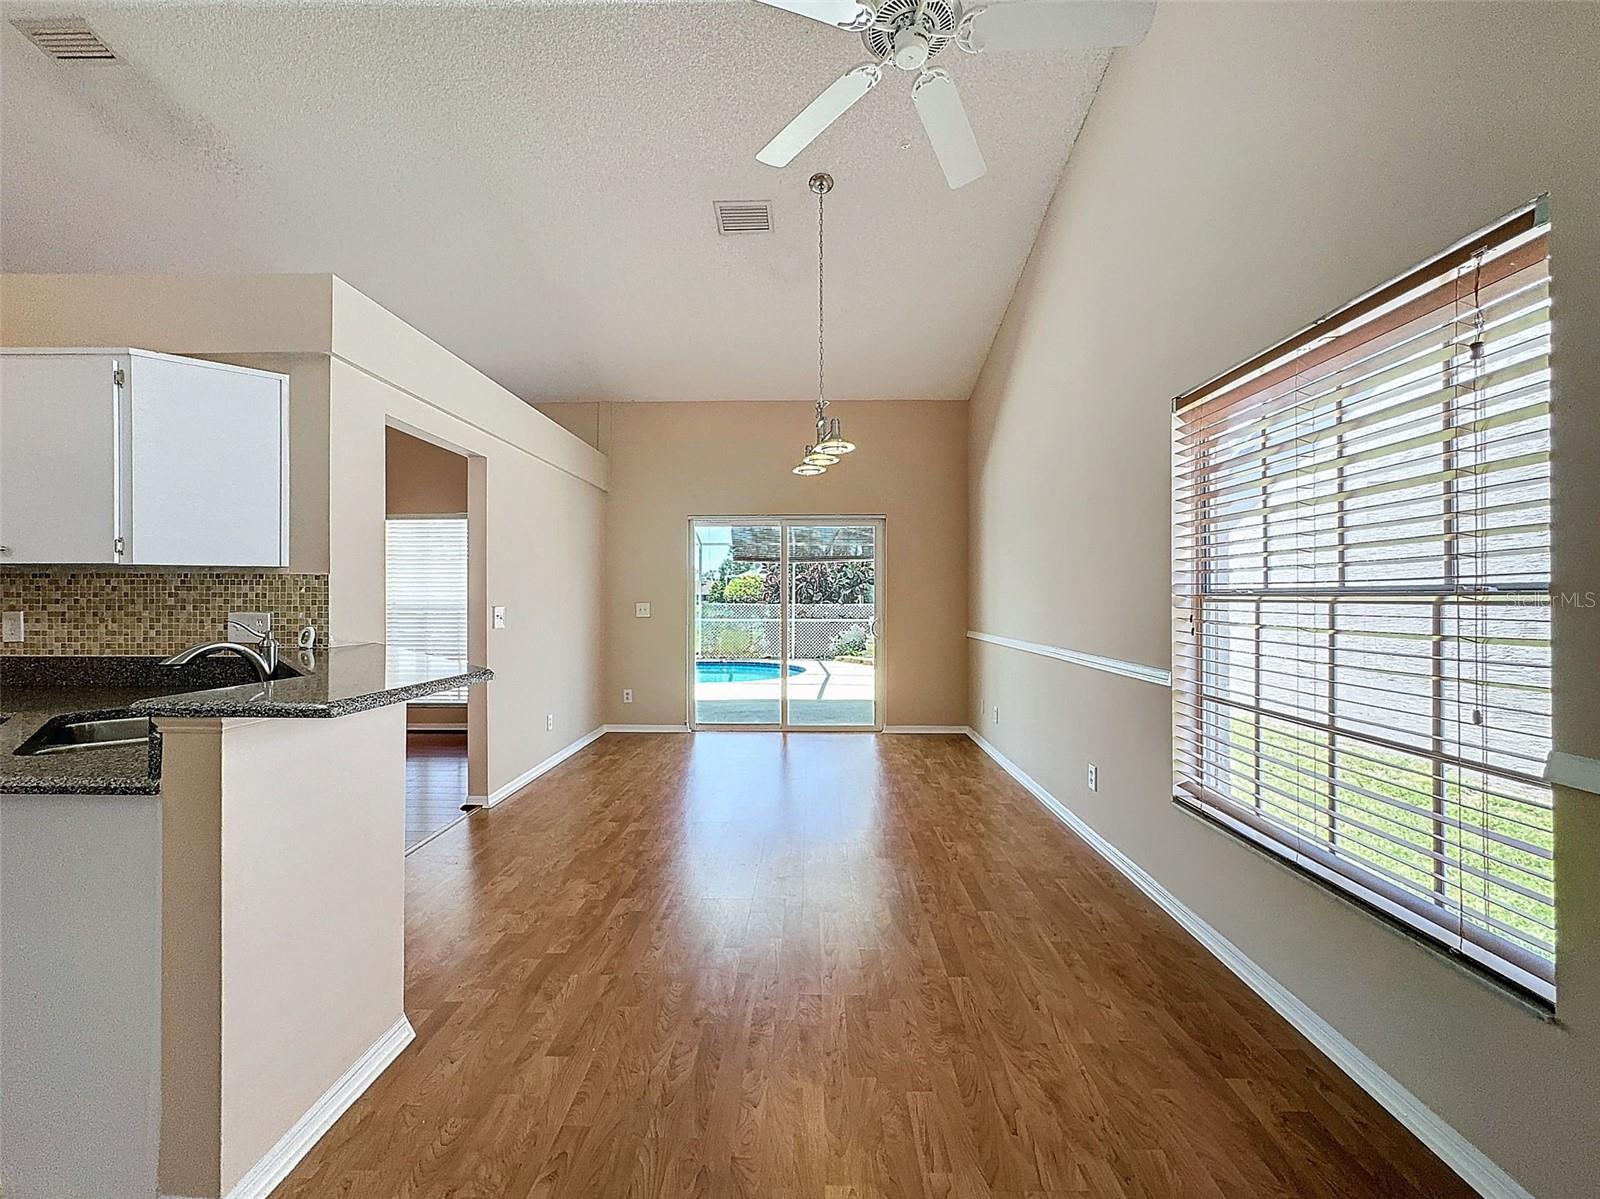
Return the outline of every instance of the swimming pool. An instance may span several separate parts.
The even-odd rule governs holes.
[[[696,682],[739,682],[777,680],[783,671],[777,662],[743,661],[703,661],[696,661]],[[804,668],[792,665],[787,668],[790,675],[801,674]]]

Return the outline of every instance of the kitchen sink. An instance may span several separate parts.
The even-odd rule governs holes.
[[[17,748],[16,755],[33,756],[102,748],[126,747],[148,742],[151,734],[151,725],[149,717],[117,717],[115,718],[79,720],[53,720],[42,727]]]

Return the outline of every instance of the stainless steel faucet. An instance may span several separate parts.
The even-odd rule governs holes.
[[[279,644],[270,627],[263,632],[237,620],[229,619],[225,624],[260,638],[257,649],[246,644],[226,640],[205,643],[188,648],[163,660],[162,665],[181,666],[203,657],[222,652],[232,652],[246,659],[255,669],[261,682],[268,681],[279,665]]]

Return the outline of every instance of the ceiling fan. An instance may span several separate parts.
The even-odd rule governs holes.
[[[783,168],[881,80],[885,64],[916,74],[911,98],[951,189],[959,188],[983,176],[987,167],[950,74],[927,64],[952,42],[965,52],[1085,49],[1131,45],[1143,40],[1156,4],[1139,0],[995,0],[987,4],[969,4],[956,0],[758,0],[764,4],[860,34],[873,60],[854,68],[826,88],[756,155],[759,162]]]

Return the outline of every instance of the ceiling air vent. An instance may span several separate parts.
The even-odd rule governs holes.
[[[118,56],[89,26],[81,17],[37,18],[14,18],[10,23],[27,37],[33,44],[53,59],[66,62],[105,63],[118,61]]]
[[[766,233],[772,231],[772,217],[770,201],[714,201],[718,233],[725,236],[737,234]]]

